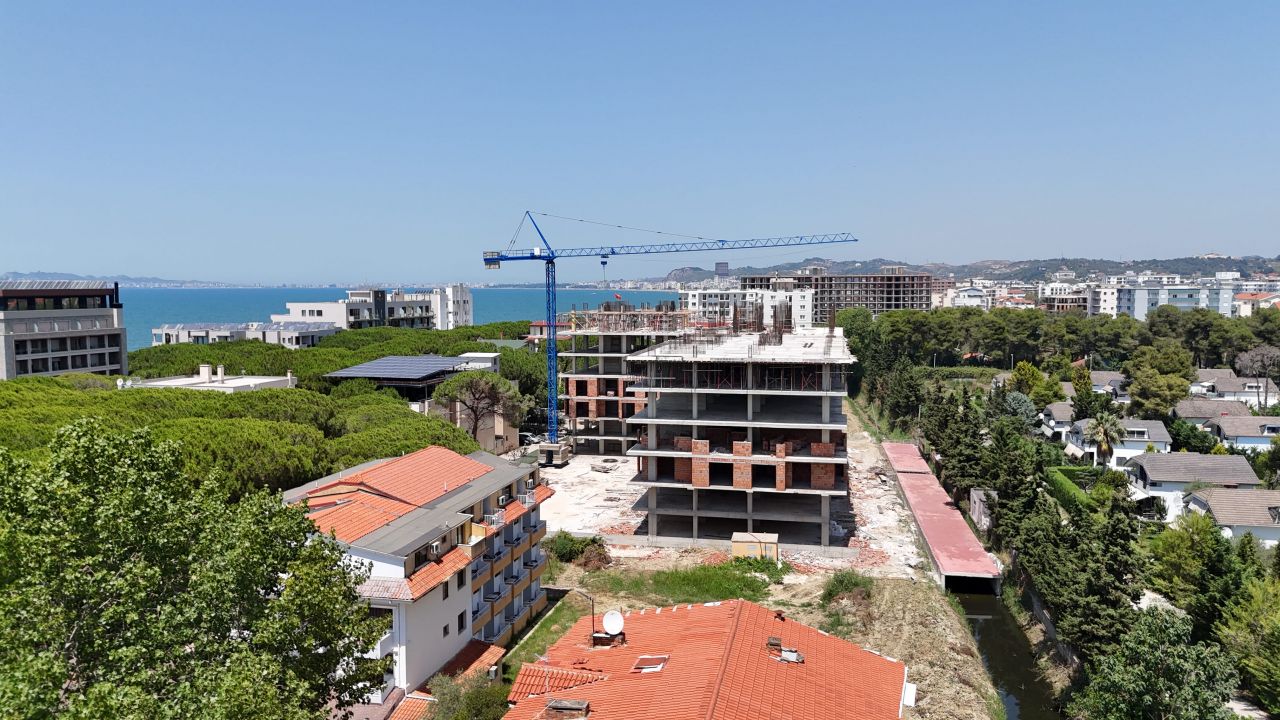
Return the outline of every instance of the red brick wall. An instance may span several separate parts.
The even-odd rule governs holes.
[[[813,456],[818,457],[834,457],[835,451],[835,447],[834,443],[829,443],[815,442],[811,444],[811,451]]]
[[[749,457],[752,453],[752,444],[747,441],[733,441],[732,454],[738,457]]]
[[[752,486],[752,464],[748,461],[735,459],[733,463],[733,487],[736,489],[750,489]]]
[[[675,458],[675,480],[682,482],[691,482],[693,475],[693,460],[690,458]]]
[[[677,436],[674,440],[674,444],[675,450],[687,452],[691,451],[692,447],[692,438],[688,436]]]
[[[705,459],[695,458],[692,461],[692,484],[696,487],[709,487],[709,461]]]
[[[824,464],[813,464],[811,472],[811,484],[814,489],[835,489],[835,466],[831,464],[822,463]]]
[[[692,453],[695,455],[705,455],[709,454],[710,446],[709,440],[705,439],[699,439],[695,440],[692,440],[691,447]]]

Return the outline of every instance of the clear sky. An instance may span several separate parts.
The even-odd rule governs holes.
[[[260,282],[529,281],[542,272],[527,262],[484,273],[479,252],[506,246],[524,208],[723,238],[849,231],[863,242],[824,250],[702,254],[613,261],[611,277],[656,276],[680,265],[771,264],[819,254],[842,259],[886,257],[916,262],[1085,255],[1128,259],[1200,253],[1280,254],[1280,2],[931,3],[547,2],[0,3],[0,268]],[[544,229],[562,247],[651,239],[548,220]],[[598,279],[596,262],[562,261],[562,279]]]

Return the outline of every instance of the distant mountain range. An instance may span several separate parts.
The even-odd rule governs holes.
[[[117,282],[123,287],[226,287],[230,284],[220,282],[193,280],[176,280],[153,277],[136,277],[124,275],[100,276],[53,272],[36,271],[27,273],[21,272],[7,272],[0,275],[0,281],[86,281]]]
[[[915,271],[925,271],[938,276],[959,279],[983,277],[988,279],[1029,282],[1048,279],[1051,273],[1061,270],[1074,271],[1080,279],[1092,274],[1117,274],[1146,271],[1171,273],[1187,276],[1203,276],[1221,272],[1235,271],[1245,275],[1280,271],[1280,256],[1269,258],[1258,256],[1230,257],[1211,255],[1179,258],[1122,261],[1084,258],[1060,258],[1010,261],[1006,260],[987,260],[958,265],[931,263],[920,265],[880,258],[858,261],[836,261],[816,257],[768,267],[749,266],[731,269],[734,276],[784,274],[812,266],[824,266],[829,274],[873,273],[887,266],[904,266]],[[706,280],[714,277],[714,271],[694,266],[676,268],[665,276],[665,280],[683,282]]]

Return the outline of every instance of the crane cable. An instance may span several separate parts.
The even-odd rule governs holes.
[[[649,233],[659,235],[706,241],[717,241],[719,238],[712,238],[636,227],[604,222],[572,217],[537,211],[529,211],[540,216],[565,220],[625,230]]]

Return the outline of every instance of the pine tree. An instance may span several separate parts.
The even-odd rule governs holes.
[[[1265,576],[1265,571],[1263,567],[1258,543],[1252,532],[1246,532],[1240,539],[1236,547],[1236,554],[1240,569],[1245,578],[1259,578]]]

